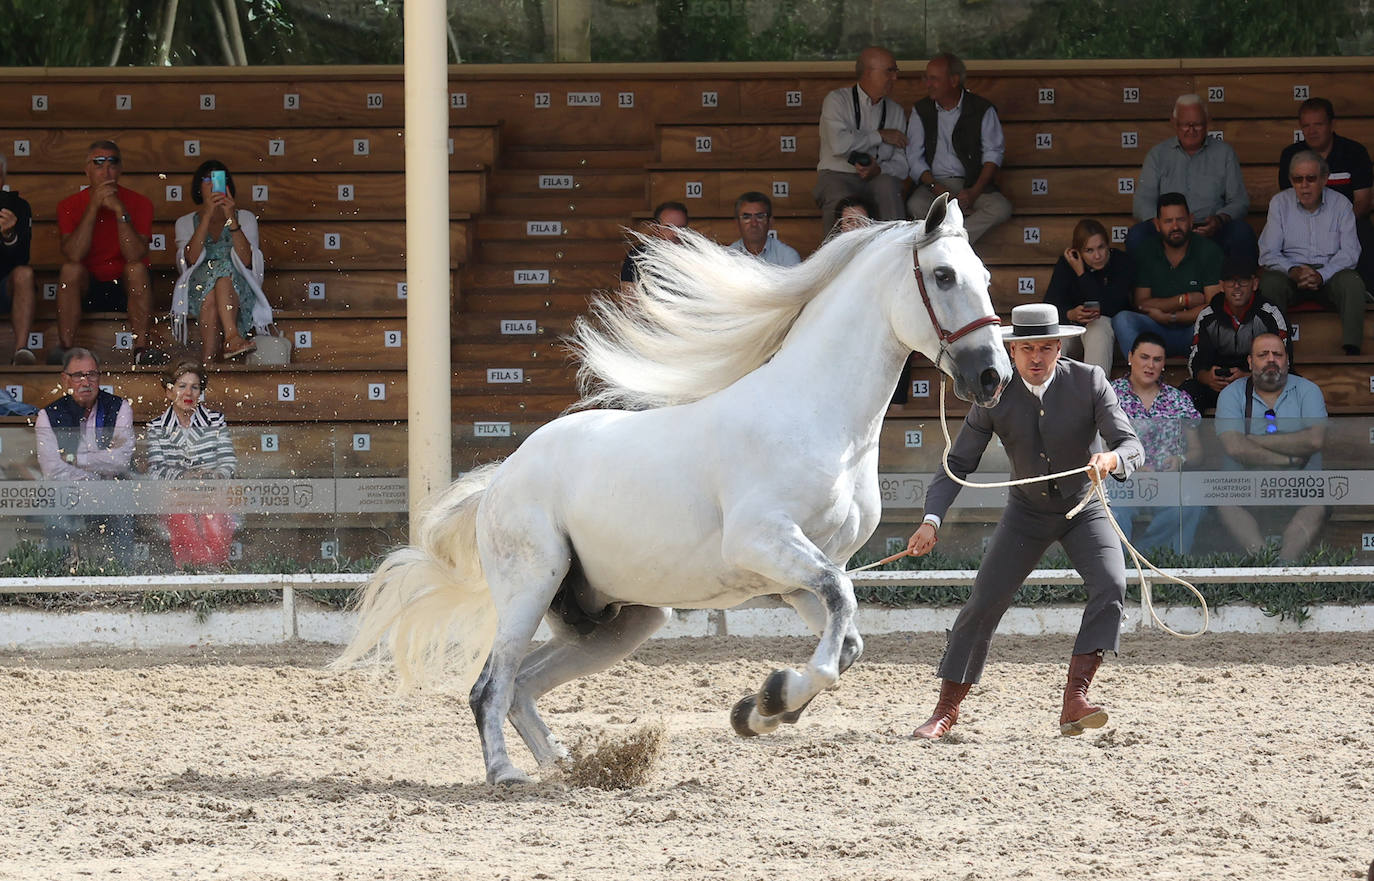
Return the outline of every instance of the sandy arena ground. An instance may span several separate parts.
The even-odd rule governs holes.
[[[1133,635],[1100,675],[1092,693],[1112,711],[1109,726],[1079,738],[1058,737],[1056,721],[1068,640],[998,638],[986,677],[970,696],[955,737],[933,745],[908,737],[932,706],[940,642],[931,636],[870,638],[866,657],[792,729],[744,742],[728,729],[727,709],[778,664],[800,662],[812,648],[805,640],[673,640],[649,645],[627,664],[547,696],[544,715],[564,741],[661,720],[669,732],[664,755],[647,787],[615,792],[566,787],[552,779],[506,791],[485,785],[477,738],[464,700],[438,696],[401,700],[363,674],[335,676],[320,669],[334,650],[318,647],[160,655],[0,656],[0,879],[132,879],[558,879],[564,881],[815,879],[1363,879],[1374,852],[1374,635],[1225,636],[1191,642]],[[515,759],[529,769],[531,760],[521,744]]]

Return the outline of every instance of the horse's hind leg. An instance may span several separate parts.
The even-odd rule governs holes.
[[[492,650],[484,669],[469,697],[481,739],[488,783],[517,783],[529,780],[512,762],[508,754],[503,727],[513,702],[515,677],[539,623],[569,566],[570,555],[564,547],[548,553],[527,555],[523,565],[505,564],[490,567],[486,573],[498,611],[498,626]],[[531,580],[521,585],[521,578]]]
[[[550,764],[567,755],[537,712],[536,703],[541,696],[559,685],[608,668],[626,657],[666,623],[672,610],[645,606],[624,606],[613,620],[598,624],[589,633],[579,634],[555,615],[547,616],[554,635],[551,640],[528,655],[522,663],[515,680],[514,695],[509,718],[541,766]]]

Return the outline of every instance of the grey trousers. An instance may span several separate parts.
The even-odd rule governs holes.
[[[1126,586],[1123,550],[1110,522],[1110,516],[1096,500],[1070,521],[1060,512],[1034,510],[1012,496],[990,540],[969,599],[955,620],[938,673],[941,678],[962,683],[977,683],[982,673],[993,633],[1017,592],[1050,545],[1058,541],[1082,577],[1089,596],[1072,653],[1079,654],[1104,650],[1117,651]]]
[[[822,210],[823,236],[829,234],[837,218],[835,208],[838,202],[848,196],[867,196],[877,210],[876,221],[905,220],[905,208],[902,198],[902,182],[887,174],[880,174],[866,181],[860,178],[857,173],[846,173],[829,170],[819,170],[813,196],[817,204]]]
[[[985,191],[973,203],[972,210],[964,213],[964,224],[971,243],[976,243],[990,228],[1006,221],[1012,216],[1013,206],[1005,196],[995,191]],[[924,220],[935,197],[928,187],[917,185],[907,201],[907,207],[915,220]],[[955,195],[964,189],[964,180],[960,178],[936,179],[943,186]]]

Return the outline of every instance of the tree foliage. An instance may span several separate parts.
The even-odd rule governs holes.
[[[99,4],[79,0],[5,0],[9,11],[0,30],[0,58],[5,66],[24,67],[139,66],[155,64],[169,6],[168,0],[108,0]],[[369,64],[402,62],[402,34],[401,3],[387,0],[359,0],[345,4],[308,0],[233,0],[249,64]],[[221,65],[233,63],[224,50],[221,30],[226,3],[221,0],[178,0],[169,62],[176,65]]]

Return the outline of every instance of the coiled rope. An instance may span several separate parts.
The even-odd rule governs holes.
[[[1190,582],[1162,571],[1140,554],[1129,541],[1114,516],[1110,516],[1110,504],[1101,480],[1091,479],[1093,490],[1065,515],[1069,520],[1081,512],[1095,496],[1108,512],[1108,520],[1129,553],[1137,570],[1141,588],[1141,606],[1160,629],[1178,638],[1189,639],[1198,637],[1207,632],[1209,625],[1209,610],[1204,597]],[[1173,630],[1160,619],[1154,608],[1150,583],[1144,573],[1146,567],[1163,579],[1184,586],[1196,596],[1201,606],[1202,622],[1200,629],[1192,633],[1183,633]],[[1091,471],[1089,465],[1048,475],[986,483],[970,482],[952,473],[948,460],[952,447],[952,439],[947,424],[945,398],[946,378],[942,376],[940,388],[940,422],[945,444],[942,454],[942,465],[948,478],[963,486],[973,488],[1003,488],[1057,479]],[[911,551],[903,551],[877,562],[849,571],[855,573],[889,563],[908,555]]]

